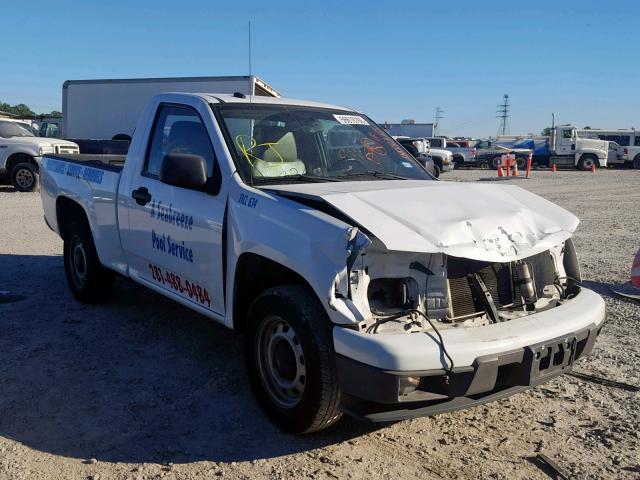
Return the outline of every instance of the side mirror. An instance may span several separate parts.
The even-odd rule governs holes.
[[[190,154],[174,153],[173,154],[165,155],[161,166],[159,180],[163,183],[184,188],[196,188],[201,187],[207,183],[207,166],[206,161],[202,156]]]

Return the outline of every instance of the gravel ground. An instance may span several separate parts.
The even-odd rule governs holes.
[[[85,307],[72,299],[64,279],[61,241],[44,226],[39,194],[18,194],[8,187],[0,187],[0,290],[11,292],[0,305],[0,479],[68,478],[72,479],[223,478],[496,478],[543,479],[555,476],[536,456],[543,452],[575,478],[640,478],[639,425],[640,304],[612,296],[609,286],[627,281],[633,256],[640,243],[640,171],[613,170],[596,172],[534,172],[533,179],[513,181],[574,212],[582,220],[575,238],[586,283],[606,298],[609,320],[591,356],[577,364],[574,375],[566,375],[540,387],[491,404],[457,412],[376,427],[345,418],[331,430],[300,438],[280,432],[262,416],[247,386],[241,354],[243,341],[231,332],[127,280],[117,280],[115,299],[106,305]],[[469,181],[492,175],[489,171],[456,171],[442,175],[445,180]]]

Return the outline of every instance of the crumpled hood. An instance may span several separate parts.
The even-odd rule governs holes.
[[[577,217],[560,207],[538,196],[516,186],[496,184],[402,180],[391,181],[337,182],[270,186],[266,189],[293,199],[297,197],[322,200],[340,211],[380,240],[389,250],[434,253],[440,252],[453,256],[493,262],[506,262],[529,257],[559,244],[571,236],[579,222]]]

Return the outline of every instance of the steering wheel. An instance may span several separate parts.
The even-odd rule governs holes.
[[[345,159],[342,159],[336,162],[329,168],[329,172],[334,173],[339,173],[343,174],[350,173],[363,173],[371,169],[365,164],[361,161],[355,158],[349,158]]]

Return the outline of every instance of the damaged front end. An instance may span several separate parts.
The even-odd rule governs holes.
[[[572,298],[579,292],[580,273],[571,238],[551,249],[529,257],[502,263],[460,258],[440,253],[390,252],[375,238],[368,248],[360,250],[352,261],[348,271],[350,299],[364,318],[358,324],[358,329],[367,333],[400,332],[410,333],[434,329],[426,320],[436,321],[437,328],[478,327],[508,321],[553,308]]]
[[[334,329],[342,396],[342,409],[352,415],[375,421],[389,421],[450,411],[501,398],[542,383],[572,368],[574,362],[589,353],[603,324],[604,308],[602,300],[592,292],[581,288],[579,266],[571,239],[535,255],[506,262],[494,262],[450,256],[443,253],[417,253],[388,251],[375,237],[368,246],[360,248],[348,271],[349,300],[362,315],[362,320],[350,328],[340,327]],[[563,326],[564,316],[572,318]]]

